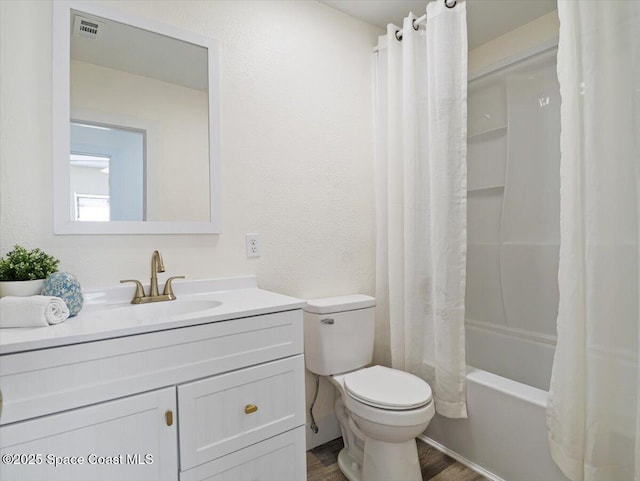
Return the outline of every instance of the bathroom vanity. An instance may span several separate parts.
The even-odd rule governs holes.
[[[0,332],[0,386],[3,404],[0,419],[0,479],[95,480],[238,480],[269,479],[298,481],[306,478],[304,425],[305,421],[302,307],[304,301],[258,289],[253,277],[218,280],[175,283],[176,301],[136,306],[129,304],[133,288],[123,287],[87,294],[86,308],[77,316],[59,325],[32,329],[5,329]]]

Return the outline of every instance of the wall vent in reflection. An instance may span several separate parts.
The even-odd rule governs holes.
[[[74,20],[74,27],[73,31],[74,35],[82,36],[88,38],[93,39],[97,38],[99,30],[103,27],[104,24],[91,19],[85,18],[79,15],[75,15]]]

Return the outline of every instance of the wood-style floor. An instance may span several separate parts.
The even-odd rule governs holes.
[[[418,451],[423,481],[487,481],[487,479],[479,474],[432,447],[417,439]],[[341,472],[337,463],[337,456],[343,445],[342,438],[339,438],[317,447],[307,452],[307,481],[348,481]],[[402,481],[400,480],[388,480],[392,481]]]

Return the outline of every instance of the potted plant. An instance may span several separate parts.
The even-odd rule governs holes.
[[[50,255],[37,248],[32,250],[28,250],[19,245],[15,245],[13,249],[0,259],[0,297],[9,296],[28,296],[40,294],[45,280],[51,273],[56,272],[59,263],[58,259]]]

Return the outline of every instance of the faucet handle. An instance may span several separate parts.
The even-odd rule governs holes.
[[[185,276],[172,276],[167,279],[165,285],[164,289],[163,294],[168,296],[173,299],[172,300],[176,298],[172,288],[172,281],[175,279],[185,279]]]
[[[136,300],[145,297],[144,290],[142,285],[140,281],[131,279],[127,280],[120,280],[120,283],[135,283],[136,285],[136,290],[132,303],[136,303]]]

